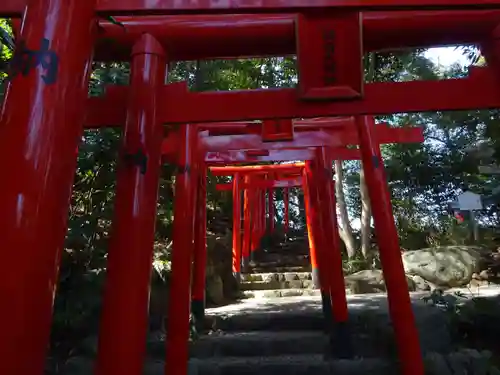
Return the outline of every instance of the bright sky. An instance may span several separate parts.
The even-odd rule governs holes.
[[[425,52],[425,56],[433,61],[436,65],[447,66],[451,65],[454,63],[458,62],[463,65],[467,65],[467,60],[462,54],[461,50],[455,50],[455,47],[441,47],[439,48],[432,48]]]

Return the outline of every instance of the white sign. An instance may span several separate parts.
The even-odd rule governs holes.
[[[467,191],[458,196],[457,200],[458,200],[459,209],[464,211],[481,210],[483,209],[482,201],[480,195],[469,191]]]

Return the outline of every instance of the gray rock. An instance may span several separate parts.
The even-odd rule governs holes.
[[[284,275],[285,281],[292,281],[299,280],[299,275],[295,273],[285,273]]]
[[[431,290],[431,286],[429,284],[425,279],[418,275],[413,275],[411,277],[415,285],[415,286],[416,291],[429,291]]]
[[[270,274],[266,274],[262,275],[262,280],[265,282],[270,282],[279,281],[279,274],[275,273],[268,273]]]
[[[303,281],[296,279],[298,280],[294,280],[288,281],[286,283],[286,287],[289,288],[294,288],[299,289],[304,287],[303,282]]]
[[[458,246],[450,246],[446,247],[429,248],[411,251],[407,251],[402,254],[402,258],[406,274],[417,275],[430,282],[438,286],[451,287],[457,287],[467,285],[471,280],[473,274],[477,272],[482,258],[481,253],[476,247]]]
[[[217,275],[213,275],[214,276],[207,278],[206,291],[207,295],[207,299],[214,304],[218,305],[224,303],[224,286],[221,277]]]

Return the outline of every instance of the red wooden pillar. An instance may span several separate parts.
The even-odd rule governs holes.
[[[250,260],[255,260],[255,251],[259,248],[260,240],[260,223],[261,225],[260,216],[261,212],[260,207],[261,201],[259,195],[259,191],[254,188],[250,192],[251,202],[250,206],[251,214],[251,226],[252,230],[250,254]],[[252,179],[254,181],[256,180]]]
[[[284,232],[287,233],[289,228],[289,188],[284,188],[283,197],[284,195]]]
[[[252,208],[251,196],[252,192],[246,187],[243,194],[244,204],[243,241],[242,256],[242,260],[243,272],[247,272],[249,267],[252,241],[252,223],[251,206]],[[244,176],[244,182],[247,187],[250,182],[250,176]]]
[[[179,130],[179,136],[178,171],[176,175],[174,210],[173,237],[172,262],[168,311],[166,351],[166,361],[165,374],[172,375],[187,375],[190,303],[190,293],[191,263],[193,256],[194,224],[194,209],[196,189],[196,172],[192,169],[196,167],[194,161],[197,136],[196,127],[187,124],[181,126]]]
[[[310,258],[312,277],[314,288],[321,288],[318,269],[317,255],[316,246],[320,246],[317,244],[317,240],[314,236],[317,231],[314,227],[315,223],[313,217],[318,214],[312,211],[312,201],[311,194],[307,180],[308,179],[306,169],[304,169],[303,174],[303,183],[302,183],[304,194],[304,198],[306,221],[308,236]],[[309,162],[309,164],[309,170],[311,167]]]
[[[275,189],[272,188],[268,189],[268,217],[269,223],[268,227],[269,229],[269,233],[273,233],[275,229],[275,223],[274,198],[274,190]]]
[[[259,238],[260,238],[259,242],[261,242],[262,238],[265,236],[266,232],[266,191],[263,189],[259,189],[259,198],[260,202],[259,206],[260,212],[259,218],[260,224],[260,233]],[[259,249],[262,250],[261,246],[259,246]]]
[[[239,188],[240,177],[238,173],[235,173],[233,177],[233,189],[232,193],[233,197],[233,222],[232,245],[232,271],[234,276],[238,282],[240,281],[241,271],[241,204],[241,192]]]
[[[162,124],[157,117],[157,107],[160,99],[158,95],[165,81],[166,67],[165,53],[161,45],[150,34],[144,34],[134,47],[132,52],[131,73],[127,118],[124,130],[121,160],[118,172],[114,219],[107,264],[107,274],[100,330],[96,370],[97,375],[141,374],[145,355],[145,342],[148,329],[148,304],[155,231],[157,199],[161,162],[161,149],[163,130]]]
[[[378,143],[374,141],[373,131],[374,121],[373,117],[367,116],[359,116],[356,121],[359,135],[361,154],[365,176],[373,211],[373,215],[382,266],[388,294],[388,301],[401,363],[401,370],[403,375],[423,375],[424,371],[418,333],[416,326],[402,261],[397,230],[395,225],[386,177]]]
[[[331,159],[328,154],[326,148],[322,147],[316,149],[316,157],[319,188],[318,193],[319,199],[322,204],[322,208],[321,212],[325,239],[325,259],[328,269],[328,274],[330,286],[330,295],[334,320],[331,339],[331,353],[334,357],[341,358],[350,358],[353,356],[348,323],[348,309],[346,296],[342,263],[340,240],[336,209],[336,201],[334,191]]]
[[[0,375],[39,375],[43,373],[52,317],[53,300],[57,283],[60,258],[67,226],[68,210],[75,172],[78,146],[81,139],[94,41],[95,0],[28,0],[21,34],[18,39],[15,57],[12,63],[11,79],[0,115],[0,150],[3,180],[0,186],[0,257],[3,270],[0,274],[0,294],[2,301],[0,312]],[[27,65],[34,53],[38,63],[36,67]]]
[[[205,289],[207,254],[206,240],[207,224],[206,197],[206,184],[207,182],[206,167],[202,162],[197,169],[197,178],[198,182],[196,192],[195,218],[194,235],[195,239],[194,244],[193,275],[193,281],[191,297],[191,310],[197,329],[202,329],[205,313]]]
[[[325,235],[324,219],[321,210],[325,208],[319,193],[321,181],[318,171],[317,159],[312,161],[306,161],[304,172],[304,180],[306,212],[306,218],[308,226],[311,230],[309,233],[310,236],[309,241],[314,243],[312,247],[315,251],[317,266],[317,276],[319,283],[321,293],[322,309],[325,325],[325,331],[331,338],[333,333],[333,317],[330,293],[330,287],[329,266],[327,262],[326,251],[327,246]]]

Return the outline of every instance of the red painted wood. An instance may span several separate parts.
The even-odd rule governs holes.
[[[366,84],[364,98],[360,100],[335,102],[304,102],[299,100],[295,89],[255,90],[220,92],[206,92],[200,93],[188,92],[184,83],[178,83],[166,86],[163,93],[164,100],[169,104],[162,113],[163,123],[193,123],[262,120],[273,118],[303,118],[349,116],[367,114],[377,115],[429,111],[443,111],[500,108],[500,89],[493,74],[488,68],[471,68],[469,78],[432,81],[389,82]],[[117,126],[123,124],[125,119],[127,87],[110,87],[106,96],[102,98],[88,98],[86,127]]]
[[[312,10],[323,10],[330,9],[334,10],[347,9],[362,11],[384,10],[388,11],[403,10],[478,9],[500,9],[500,0],[371,0],[318,0],[313,3],[307,0],[232,0],[224,4],[216,0],[201,0],[194,2],[187,0],[158,0],[154,1],[146,0],[100,0],[95,10],[102,14],[136,15],[171,14],[206,14],[210,13],[225,14],[252,13],[291,13]],[[21,14],[26,4],[26,0],[3,0],[0,6],[0,16],[9,16]]]

